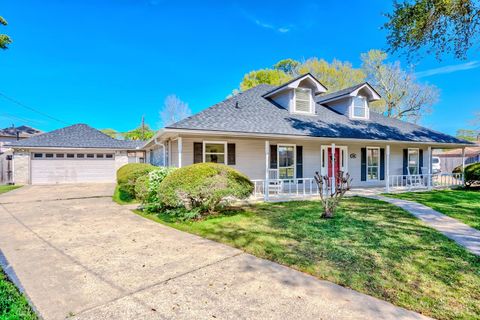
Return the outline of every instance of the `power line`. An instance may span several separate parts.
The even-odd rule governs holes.
[[[31,119],[15,116],[15,115],[7,113],[0,113],[0,118],[9,119],[17,122],[21,122],[37,126],[37,125],[41,125],[44,124],[44,121],[42,121]]]
[[[0,92],[0,96],[9,101],[17,105],[22,107],[39,114],[44,116],[52,120],[68,125],[70,125],[70,124],[62,120],[56,118],[36,109],[24,104],[25,103],[20,102],[15,99],[8,96]]]

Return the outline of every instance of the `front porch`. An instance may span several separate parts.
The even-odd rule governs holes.
[[[389,183],[383,187],[376,186],[368,187],[352,187],[346,196],[365,196],[376,195],[384,193],[397,193],[415,191],[424,191],[436,189],[442,189],[463,186],[463,173],[453,174],[438,174],[402,175],[393,175],[389,177]],[[253,198],[258,200],[273,201],[306,200],[304,199],[317,198],[319,195],[319,190],[314,178],[303,178],[299,179],[253,179],[254,187]],[[333,190],[323,190],[325,194]]]

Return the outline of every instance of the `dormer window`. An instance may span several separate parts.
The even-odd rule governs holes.
[[[301,113],[312,113],[312,90],[308,88],[295,88],[295,101],[294,112]]]
[[[368,117],[368,103],[366,98],[362,96],[355,96],[357,97],[353,97],[352,112],[352,118],[365,119],[369,118]]]

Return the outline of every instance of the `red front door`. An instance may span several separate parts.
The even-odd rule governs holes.
[[[340,171],[340,150],[339,148],[335,148],[335,155],[334,164],[335,176],[337,177],[339,176],[338,172]],[[328,176],[331,177],[332,177],[332,163],[331,159],[332,155],[332,148],[328,148]]]

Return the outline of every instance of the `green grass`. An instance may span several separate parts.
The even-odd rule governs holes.
[[[117,185],[114,192],[113,197],[112,196],[113,201],[121,205],[133,204],[138,203],[138,201],[130,196],[130,195],[123,192],[119,189],[118,185]]]
[[[430,207],[437,211],[456,219],[476,229],[480,230],[480,191],[474,191],[462,190],[440,190],[425,192],[414,192],[395,194],[388,194],[387,196],[401,199],[414,201]]]
[[[169,216],[138,213],[148,218],[175,228],[234,246],[259,257],[268,259],[330,281],[379,298],[438,319],[480,319],[480,257],[475,256],[401,209],[383,202],[357,197],[342,200],[339,211],[333,219],[321,219],[319,203],[312,201],[277,203],[262,203],[210,217],[200,221],[176,222]]]
[[[22,186],[16,185],[0,185],[0,194],[8,192],[12,190],[20,188]]]
[[[24,320],[39,319],[34,312],[33,312],[24,295],[22,295],[14,285],[14,284],[9,281],[1,268],[0,269],[0,320],[14,320],[20,319]]]

